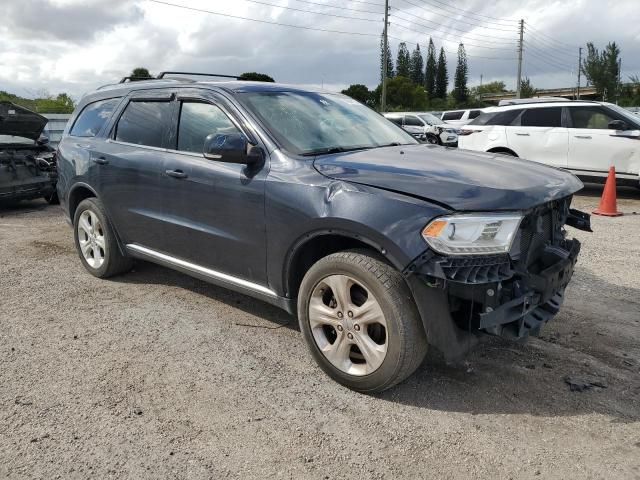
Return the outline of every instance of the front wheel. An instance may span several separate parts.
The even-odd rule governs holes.
[[[377,392],[390,388],[411,375],[423,360],[428,347],[422,323],[407,285],[399,272],[389,265],[361,251],[344,251],[327,256],[312,266],[303,279],[298,298],[298,313],[301,331],[316,362],[330,377],[349,388],[363,392]]]
[[[433,135],[427,135],[427,139],[426,137],[427,143],[436,145],[440,144],[440,142],[437,136]]]

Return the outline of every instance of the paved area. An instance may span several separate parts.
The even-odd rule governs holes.
[[[84,271],[73,247],[71,232],[59,209],[36,201],[0,211],[0,478],[268,478],[497,478],[578,478],[589,479],[640,478],[640,191],[623,190],[618,206],[628,215],[617,218],[593,217],[594,234],[572,231],[583,243],[583,252],[563,311],[539,338],[520,345],[495,338],[475,349],[464,365],[447,366],[431,355],[413,378],[382,395],[366,396],[344,389],[327,378],[312,362],[293,318],[275,308],[151,264],[138,263],[133,273],[102,282]],[[588,211],[597,206],[602,187],[588,187],[573,204]],[[586,391],[571,391],[565,377],[591,384]]]

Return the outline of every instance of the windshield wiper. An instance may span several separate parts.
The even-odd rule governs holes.
[[[328,147],[311,151],[306,152],[301,154],[303,156],[312,156],[325,154],[340,153],[353,151],[360,150],[364,150],[373,148],[375,147],[370,146],[347,147],[335,146],[331,146],[333,147]]]

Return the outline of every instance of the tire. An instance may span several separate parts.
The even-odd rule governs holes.
[[[83,265],[91,274],[99,278],[106,278],[129,271],[133,265],[132,259],[122,255],[113,230],[101,202],[96,198],[89,198],[82,201],[76,209],[74,216],[74,239],[76,248]]]
[[[365,251],[354,250],[335,253],[321,259],[310,268],[302,281],[298,298],[298,315],[301,331],[313,357],[325,373],[344,386],[357,391],[369,393],[378,392],[391,388],[411,375],[423,361],[427,350],[427,343],[423,325],[409,289],[401,275],[396,269]],[[334,289],[339,292],[347,292],[347,296],[333,293]]]
[[[438,137],[434,135],[427,135],[426,140],[427,143],[429,144],[436,145],[440,145],[441,143]]]
[[[44,199],[51,205],[57,205],[60,203],[59,200],[58,195],[56,191],[55,191],[49,195],[45,196]]]

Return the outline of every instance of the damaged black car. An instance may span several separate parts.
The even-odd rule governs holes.
[[[82,99],[59,145],[59,196],[71,224],[80,261],[92,275],[103,278],[129,271],[134,259],[151,261],[279,306],[298,317],[300,329],[314,359],[329,376],[350,388],[363,392],[382,391],[407,378],[421,363],[430,345],[449,358],[460,358],[477,337],[492,334],[520,340],[537,333],[559,312],[581,248],[568,227],[590,231],[590,217],[571,208],[572,196],[584,186],[575,176],[562,170],[507,156],[452,150],[418,143],[413,137],[371,109],[343,95],[271,83],[233,82],[212,83],[163,78],[156,80],[107,86]]]
[[[44,198],[50,203],[57,203],[56,183],[57,179],[55,150],[48,145],[48,139],[42,133],[48,121],[45,117],[13,103],[2,101],[0,105],[0,202],[8,202]]]

